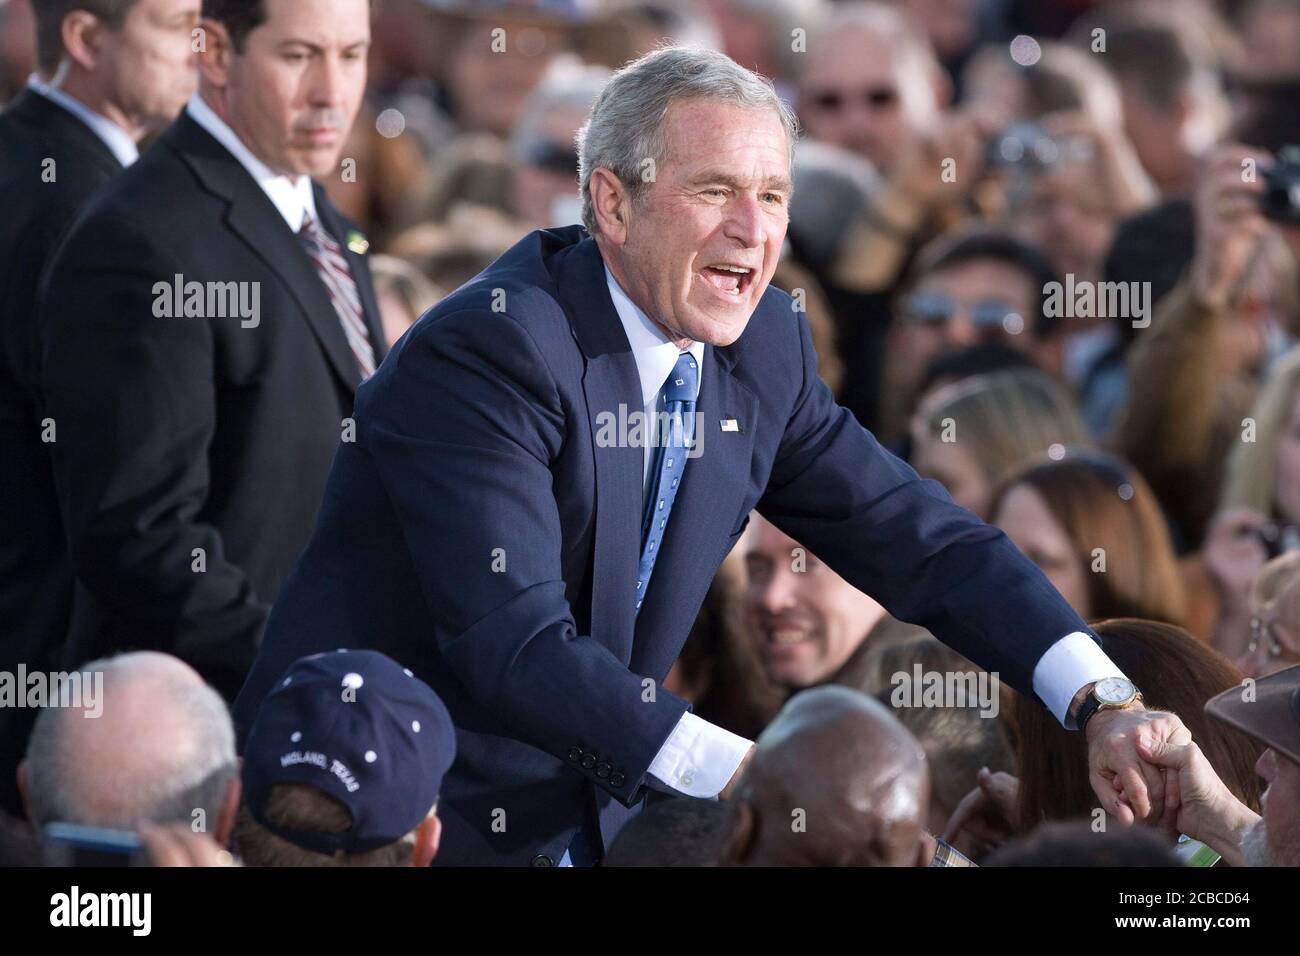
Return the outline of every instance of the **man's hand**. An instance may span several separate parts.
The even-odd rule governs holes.
[[[1003,772],[993,773],[983,767],[977,775],[977,786],[960,801],[949,820],[941,837],[949,844],[955,844],[963,833],[967,834],[980,852],[996,847],[1015,834],[1016,825],[1016,807],[1019,791],[1018,778]]]
[[[991,121],[981,114],[968,110],[949,114],[940,119],[933,128],[918,134],[903,154],[889,183],[894,193],[906,198],[914,212],[915,218],[908,217],[908,224],[918,224],[934,208],[945,203],[960,203],[983,174],[985,147],[994,130]],[[946,168],[951,168],[955,175],[949,179],[943,175]]]
[[[1269,557],[1263,543],[1262,532],[1270,522],[1266,516],[1250,508],[1241,507],[1224,511],[1215,518],[1202,550],[1207,568],[1218,586],[1224,602],[1234,609],[1244,609],[1248,606],[1250,586]]]
[[[918,852],[916,861],[914,865],[918,867],[930,867],[933,863],[938,847],[935,837],[926,830],[922,830],[918,840]]]
[[[1220,854],[1231,867],[1245,865],[1240,845],[1244,831],[1259,818],[1228,789],[1195,743],[1180,745],[1141,738],[1138,744],[1139,755],[1147,762],[1166,770],[1165,827],[1207,844]]]
[[[1199,175],[1193,199],[1196,222],[1196,250],[1190,270],[1193,293],[1204,306],[1215,311],[1223,311],[1241,281],[1265,233],[1272,228],[1260,212],[1259,197],[1267,188],[1261,178],[1245,176],[1245,161],[1254,160],[1256,169],[1271,162],[1271,155],[1233,143],[1218,147],[1209,154]]]
[[[1087,724],[1086,730],[1091,783],[1103,809],[1125,825],[1139,821],[1158,822],[1164,817],[1166,784],[1164,771],[1140,757],[1138,741],[1144,738],[1160,743],[1180,745],[1191,743],[1191,734],[1175,714],[1147,710],[1139,702],[1127,708],[1102,710],[1095,714]]]
[[[731,798],[745,770],[752,759],[755,752],[755,747],[751,745],[732,776],[728,783],[718,795],[719,800],[726,800]]]
[[[187,824],[149,825],[140,831],[141,841],[150,864],[155,867],[218,867],[239,865],[230,854],[205,833],[194,833]]]

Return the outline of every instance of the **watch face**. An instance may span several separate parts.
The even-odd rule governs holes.
[[[1136,690],[1133,684],[1124,678],[1116,677],[1102,679],[1097,682],[1094,688],[1094,693],[1100,702],[1110,704],[1124,704],[1128,702],[1135,696]]]

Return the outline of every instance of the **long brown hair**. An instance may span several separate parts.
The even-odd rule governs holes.
[[[1138,473],[1113,456],[1072,451],[1063,460],[1038,463],[1008,477],[996,493],[990,514],[995,514],[1005,496],[1014,486],[1025,485],[1036,491],[1073,543],[1076,556],[1085,568],[1093,567],[1097,550],[1101,548],[1106,570],[1085,574],[1092,618],[1132,617],[1159,620],[1180,625],[1185,623],[1186,597],[1168,527],[1153,493]]]
[[[1165,623],[1133,619],[1114,619],[1100,622],[1093,627],[1107,656],[1141,689],[1146,707],[1178,714],[1220,778],[1239,799],[1258,813],[1261,784],[1253,769],[1262,749],[1243,735],[1206,717],[1203,706],[1212,696],[1241,684],[1242,675],[1227,659],[1180,628]],[[1090,783],[1085,736],[1065,729],[1038,703],[1017,696],[1014,709],[1019,731],[1017,766],[1019,776],[1018,823],[1023,833],[1048,820],[1088,816],[1097,805]]]

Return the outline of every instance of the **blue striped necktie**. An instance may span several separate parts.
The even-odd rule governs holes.
[[[641,551],[637,579],[636,610],[639,614],[662,542],[668,520],[683,474],[694,431],[696,402],[699,384],[699,369],[693,356],[688,352],[682,352],[660,391],[655,420],[647,425],[646,440],[655,442],[649,476],[649,484],[642,524]]]

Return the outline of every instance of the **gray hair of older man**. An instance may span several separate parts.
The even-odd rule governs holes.
[[[178,659],[156,652],[134,652],[88,663],[79,669],[84,675],[102,674],[102,714],[89,719],[80,707],[47,708],[39,715],[28,743],[26,761],[28,809],[36,825],[60,822],[132,830],[146,823],[194,823],[202,817],[205,826],[215,826],[230,784],[238,775],[233,723],[224,700],[199,675]],[[100,728],[86,726],[104,720]],[[111,732],[111,747],[103,746]]]
[[[590,192],[591,173],[600,166],[611,170],[629,189],[634,202],[644,188],[646,161],[662,162],[667,148],[664,125],[667,110],[676,100],[709,99],[752,110],[771,110],[779,116],[788,138],[792,164],[799,128],[793,111],[781,100],[769,80],[742,67],[719,51],[679,46],[655,50],[617,71],[599,96],[586,123],[578,135],[580,188],[582,199],[582,223],[593,236],[599,231]]]

